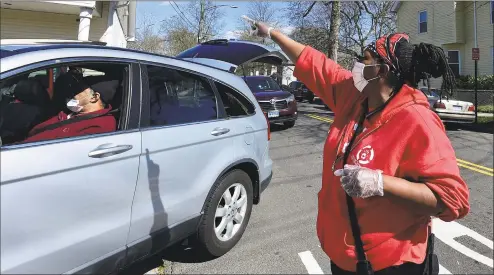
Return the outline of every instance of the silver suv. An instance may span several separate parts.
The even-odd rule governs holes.
[[[272,175],[272,161],[269,155],[270,132],[266,117],[245,82],[233,73],[240,60],[219,60],[196,53],[197,61],[156,55],[125,49],[79,43],[6,43],[2,41],[0,85],[1,185],[1,274],[51,273],[109,273],[114,272],[186,238],[194,237],[203,251],[218,257],[230,250],[240,240],[249,220],[253,204],[259,204],[261,193],[270,182]],[[74,89],[74,83],[91,87],[95,101],[101,99],[105,111],[79,115],[67,110],[68,91]],[[280,57],[279,53],[251,43],[227,43],[223,47],[241,48],[245,46],[262,57]],[[252,61],[252,55],[247,54],[244,61]]]

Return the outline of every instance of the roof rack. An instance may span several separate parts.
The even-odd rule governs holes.
[[[97,45],[106,46],[107,44],[106,42],[96,41],[69,40],[49,39],[1,39],[0,42],[1,45],[11,45],[18,44],[16,45],[35,44],[80,44]]]

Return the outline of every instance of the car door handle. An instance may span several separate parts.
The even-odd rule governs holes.
[[[131,145],[120,145],[116,146],[107,148],[98,148],[90,152],[89,152],[88,156],[90,157],[97,158],[101,158],[110,156],[122,153],[129,150],[133,148],[133,146]]]
[[[211,133],[211,135],[217,136],[225,134],[229,132],[231,130],[227,128],[215,128]]]

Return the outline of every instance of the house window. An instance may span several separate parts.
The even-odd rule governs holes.
[[[419,27],[419,33],[426,33],[427,31],[427,11],[424,10],[419,12],[419,24],[418,29]]]
[[[491,22],[491,24],[494,24],[494,0],[491,0],[490,7],[490,12],[491,18],[490,16]]]
[[[492,71],[494,75],[494,47],[491,47],[492,62],[493,66]]]
[[[457,50],[451,50],[449,51],[448,52],[448,61],[449,65],[453,72],[455,76],[455,77],[459,77],[460,73],[460,52]]]

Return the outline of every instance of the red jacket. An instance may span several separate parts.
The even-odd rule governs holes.
[[[51,130],[46,130],[34,135],[31,134],[37,129],[45,127],[49,125],[63,121],[68,119],[68,115],[62,112],[44,122],[37,125],[32,129],[30,130],[29,137],[23,142],[30,142],[63,138],[78,136],[116,131],[116,121],[114,117],[107,113],[113,109],[109,105],[107,108],[91,113],[92,114],[101,114],[101,116],[64,125]],[[82,116],[85,114],[81,114],[77,116]]]
[[[448,209],[438,216],[446,222],[461,218],[469,212],[469,190],[460,175],[454,151],[439,117],[429,109],[429,104],[424,94],[404,84],[402,88],[383,110],[364,122],[365,131],[357,137],[352,147],[348,163],[358,162],[361,166],[382,170],[384,174],[426,184],[433,191],[439,196]],[[352,73],[342,68],[323,54],[307,46],[297,61],[294,75],[327,104],[335,112],[335,118],[328,134],[324,149],[322,188],[318,194],[317,234],[321,243],[321,247],[336,265],[348,271],[355,271],[356,258],[346,202],[345,192],[342,188],[338,177],[334,176],[333,170],[342,168],[341,157],[335,162],[336,155],[340,156],[345,143],[349,142],[349,138],[359,117],[364,96],[354,87]],[[386,197],[372,197],[367,199],[354,199],[365,251],[375,271],[405,262],[422,263],[425,257],[427,236],[430,217],[416,214],[412,210],[394,202]],[[344,130],[348,136],[340,141]]]

